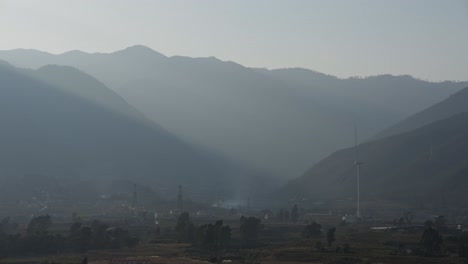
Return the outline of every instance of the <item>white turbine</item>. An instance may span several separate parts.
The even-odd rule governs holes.
[[[354,124],[355,136],[355,164],[357,172],[357,211],[356,215],[358,219],[361,217],[360,212],[360,166],[364,163],[358,160],[358,154],[357,131],[356,124]]]

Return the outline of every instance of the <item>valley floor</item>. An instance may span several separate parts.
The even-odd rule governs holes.
[[[270,223],[266,222],[262,231],[256,248],[242,249],[236,243],[237,238],[233,236],[233,244],[223,255],[224,263],[246,263],[250,264],[259,263],[271,264],[316,263],[352,264],[379,263],[386,264],[419,263],[447,263],[458,264],[467,263],[467,259],[458,257],[457,246],[453,239],[454,235],[448,232],[444,233],[443,257],[422,257],[415,254],[416,250],[420,249],[421,230],[405,231],[392,231],[370,230],[370,226],[365,224],[342,226],[337,226],[336,241],[331,247],[327,247],[322,251],[317,250],[315,246],[317,242],[325,242],[326,238],[306,239],[301,238],[301,232],[304,228],[304,224],[278,223]],[[90,251],[86,253],[89,263],[101,264],[108,263],[117,259],[121,260],[150,259],[151,263],[160,264],[210,263],[211,253],[201,251],[188,244],[176,243],[173,234],[164,234],[159,238],[144,242],[133,248],[114,250]],[[85,254],[60,254],[56,255],[0,259],[0,263],[11,264],[44,263],[81,263]],[[348,244],[350,249],[348,253],[337,252],[336,248],[341,248]],[[233,230],[239,227],[233,226]]]

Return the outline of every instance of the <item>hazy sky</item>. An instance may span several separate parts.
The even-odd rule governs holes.
[[[118,50],[134,44],[146,45],[166,55],[183,55],[195,57],[215,56],[223,60],[231,60],[247,66],[272,68],[293,67],[303,67],[343,77],[356,75],[363,76],[385,73],[398,74],[410,74],[426,80],[468,80],[468,0],[392,0],[344,1],[242,0],[200,0],[184,1],[174,0],[160,1],[138,0],[37,0],[33,1],[19,0],[0,0],[0,49],[31,48],[57,53],[75,49],[91,52],[106,52]]]

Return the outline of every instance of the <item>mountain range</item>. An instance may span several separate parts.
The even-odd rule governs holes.
[[[255,180],[258,175],[211,152],[188,143],[173,135],[157,124],[150,120],[95,78],[69,66],[47,66],[34,70],[28,70],[16,68],[4,62],[0,62],[0,144],[1,196],[10,197],[31,196],[35,187],[39,186],[38,182],[54,179],[60,180],[69,179],[76,185],[81,181],[91,182],[89,189],[99,186],[109,186],[114,181],[128,180],[151,187],[165,195],[174,195],[179,184],[190,186],[188,193],[215,195],[211,190],[216,187],[219,192],[232,194],[237,186],[249,186],[249,182]],[[105,189],[98,187],[96,191],[101,192]]]
[[[386,129],[377,135],[380,137],[384,137],[406,132],[410,131],[415,129],[429,124],[436,121],[448,118],[456,114],[464,112],[468,112],[468,89],[466,88],[457,93],[442,101],[399,122]]]
[[[391,201],[408,206],[436,205],[446,208],[453,206],[462,207],[468,200],[466,193],[468,186],[468,114],[465,104],[468,100],[468,87],[447,99],[412,116],[391,128],[385,133],[394,134],[358,145],[357,148],[349,148],[338,151],[329,156],[310,169],[301,177],[291,181],[274,195],[283,199],[302,199],[323,200],[356,199],[356,181],[355,152],[357,151],[358,161],[362,161],[361,172],[361,197],[367,201]]]
[[[405,76],[386,75],[363,78],[353,78],[343,79],[313,71],[299,68],[273,70],[249,68],[233,62],[220,60],[213,57],[203,58],[194,58],[179,56],[168,57],[144,46],[138,45],[111,53],[87,53],[80,51],[72,51],[57,55],[35,50],[22,50],[0,51],[0,58],[20,67],[37,68],[51,64],[72,66],[93,76],[122,97],[146,116],[185,141],[204,147],[282,179],[291,179],[300,175],[312,165],[333,152],[353,144],[353,124],[357,123],[360,139],[369,140],[386,128],[444,99],[468,85],[466,82],[448,82],[432,83]]]

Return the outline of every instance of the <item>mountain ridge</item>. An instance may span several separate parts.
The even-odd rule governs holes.
[[[130,179],[135,182],[155,187],[157,191],[167,196],[171,187],[184,183],[191,187],[189,191],[202,193],[214,185],[228,197],[237,191],[243,193],[248,186],[241,189],[243,183],[255,181],[260,174],[233,164],[224,158],[188,144],[159,126],[140,116],[121,114],[132,110],[115,111],[95,102],[86,100],[86,96],[77,96],[68,91],[72,88],[79,88],[80,78],[93,78],[84,74],[68,76],[64,82],[69,83],[70,87],[62,87],[59,81],[52,85],[49,78],[44,80],[41,72],[16,68],[11,65],[0,63],[0,110],[0,122],[3,128],[0,132],[0,165],[5,189],[10,183],[27,175],[41,175],[53,178],[74,178],[93,181],[97,186],[113,180]],[[55,72],[54,70],[71,70],[67,67],[57,66],[48,66],[47,70],[52,71],[51,76],[63,78],[62,71]],[[115,107],[131,107],[119,100]],[[115,94],[109,90],[111,104]],[[99,87],[103,84],[97,84],[86,87]],[[73,73],[81,73],[77,69]],[[204,199],[210,194],[205,194]]]
[[[450,117],[452,115],[458,114],[464,112],[468,112],[468,86],[442,101],[409,117],[396,124],[395,124],[378,134],[377,138],[393,135],[406,132],[439,120]]]
[[[365,79],[388,76],[391,77],[409,77],[412,79],[429,83],[462,82],[468,82],[468,80],[448,80],[432,81],[419,78],[409,74],[393,74],[383,73],[371,75],[359,76],[339,77],[335,75],[326,73],[308,68],[302,67],[288,67],[270,68],[248,67],[231,60],[224,60],[220,59],[215,56],[205,56],[197,57],[185,55],[179,55],[167,56],[147,46],[139,44],[135,44],[122,49],[117,50],[110,52],[88,52],[80,50],[72,50],[59,53],[54,53],[38,50],[40,49],[28,48],[21,48],[5,50],[0,50],[0,52],[33,52],[39,54],[58,56],[69,54],[103,55],[123,53],[136,50],[137,51],[147,51],[147,52],[160,55],[161,57],[170,58],[204,59],[210,60],[214,60],[227,63],[233,63],[242,66],[242,67],[258,71],[271,71],[294,70],[298,70],[317,74],[330,77],[341,80],[356,79]]]
[[[436,203],[442,193],[446,199],[458,204],[468,199],[465,191],[468,186],[468,161],[468,113],[460,113],[445,119],[439,120],[411,131],[363,143],[358,146],[358,160],[365,162],[361,167],[361,196],[370,201],[376,200],[397,202],[408,207],[420,205],[426,203]],[[296,199],[328,200],[355,199],[356,169],[354,163],[355,148],[351,147],[336,152],[325,158],[298,178],[289,182],[275,194],[283,198]]]
[[[146,116],[186,141],[207,147],[225,155],[231,159],[241,161],[281,178],[293,178],[300,174],[311,165],[330,153],[351,144],[353,139],[344,131],[351,130],[355,121],[359,126],[361,138],[368,139],[389,126],[445,98],[462,87],[460,83],[431,83],[399,77],[390,78],[386,77],[342,80],[333,76],[306,70],[260,70],[213,58],[194,58],[179,56],[168,57],[130,56],[117,55],[113,53],[81,56],[50,56],[40,62],[29,57],[0,51],[0,57],[27,67],[43,64],[56,64],[73,66],[93,76],[123,97]]]

